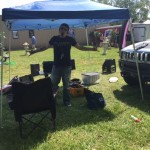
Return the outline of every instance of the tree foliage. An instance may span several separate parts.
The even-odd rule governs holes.
[[[110,5],[117,7],[124,8],[128,8],[132,19],[133,19],[137,22],[141,22],[146,20],[148,19],[148,15],[150,7],[150,0],[97,0],[100,3],[102,3]],[[96,1],[96,0],[92,0],[95,1]]]

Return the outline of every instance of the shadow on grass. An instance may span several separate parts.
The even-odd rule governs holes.
[[[107,105],[105,109],[93,110],[89,110],[86,105],[86,100],[84,96],[82,97],[72,97],[72,101],[73,107],[67,107],[63,106],[62,93],[62,87],[61,87],[57,97],[57,111],[56,128],[57,128],[55,132],[57,133],[57,132],[62,130],[66,130],[70,128],[75,128],[79,127],[83,125],[94,124],[96,124],[100,122],[105,122],[113,120],[115,116],[111,111],[107,110]],[[3,108],[3,128],[0,128],[0,141],[1,139],[0,149],[5,150],[11,149],[12,150],[28,150],[32,149],[38,145],[42,144],[43,142],[47,140],[47,137],[49,137],[54,134],[53,133],[51,124],[50,120],[51,116],[51,114],[48,119],[43,121],[43,126],[47,130],[43,131],[42,129],[36,129],[29,137],[25,139],[21,139],[19,133],[19,128],[18,124],[15,120],[13,111],[9,109],[7,102],[8,101],[4,99]],[[31,126],[29,125],[25,127],[28,129]]]
[[[17,122],[16,122],[12,124],[6,125],[8,126],[3,125],[3,128],[0,128],[0,141],[1,139],[0,148],[2,150],[9,150],[7,149],[16,150],[30,150],[35,148],[44,143],[47,139],[47,137],[50,137],[54,132],[52,131],[52,127],[50,121],[50,120],[48,121],[43,121],[43,122],[42,126],[46,129],[44,130],[43,130],[39,128],[35,129],[32,134],[25,138],[21,138],[19,132],[19,127]],[[30,128],[30,125],[26,125],[26,128],[24,128],[25,131],[29,129],[27,128]],[[12,121],[13,123],[13,120]]]
[[[115,117],[115,115],[106,108],[97,110],[89,110],[86,105],[86,101],[85,97],[74,97],[72,98],[72,102],[73,106],[71,107],[66,107],[62,105],[62,95],[61,90],[59,96],[58,94],[57,111],[56,128],[57,128],[55,132],[57,133],[57,132],[62,130],[66,130],[73,127],[75,128],[84,125],[92,124],[96,124],[100,122],[105,122],[113,120]],[[47,137],[49,137],[53,135],[52,127],[50,123],[51,123],[50,120],[44,120],[43,124],[46,128],[45,129],[47,130],[43,131],[42,129],[36,129],[29,137],[25,139],[21,139],[19,133],[19,127],[17,122],[15,122],[13,111],[9,110],[7,104],[5,104],[4,109],[3,117],[4,122],[3,124],[4,128],[0,128],[0,138],[1,142],[0,147],[3,150],[9,150],[7,149],[16,150],[28,150],[32,149],[38,145],[42,144],[43,142],[47,140]],[[28,128],[28,127],[29,126],[25,127]]]
[[[0,142],[1,140],[0,146],[0,150],[9,150],[7,149],[16,150],[30,150],[37,146],[39,144],[43,143],[46,139],[48,134],[52,134],[53,133],[52,129],[51,120],[50,122],[51,116],[50,114],[49,117],[50,118],[44,120],[42,126],[46,129],[44,130],[40,128],[36,128],[38,129],[34,130],[32,134],[26,138],[22,138],[20,137],[19,128],[18,122],[15,121],[14,114],[13,110],[10,110],[10,109],[4,97],[3,104],[3,114],[2,127],[0,127]],[[26,124],[23,129],[24,131],[29,130],[32,124]]]
[[[58,119],[57,126],[57,130],[64,130],[71,127],[76,127],[89,124],[96,124],[100,122],[105,122],[113,120],[115,117],[116,116],[109,111],[110,110],[104,109],[94,110],[90,110],[85,106],[87,105],[77,105],[74,101],[73,107],[66,108],[64,107],[65,106],[56,108],[60,110],[58,110],[58,114],[57,121]],[[74,100],[79,101],[80,101],[81,98],[77,98]]]
[[[130,106],[137,108],[145,112],[149,113],[150,109],[150,85],[147,85],[143,86],[143,90],[144,100],[142,100],[141,91],[139,86],[130,86],[126,85],[121,88],[122,89],[116,90],[115,89],[114,94],[117,99],[118,100],[123,102]]]
[[[106,106],[104,109],[100,108],[97,110],[90,110],[87,106],[87,102],[85,96],[73,97],[72,95],[72,107],[67,107],[63,106],[62,92],[62,88],[61,87],[58,95],[57,104],[57,130],[62,130],[72,127],[76,127],[88,124],[95,124],[99,122],[105,122],[113,120],[116,116],[112,112],[107,109],[107,103]]]
[[[4,126],[4,127],[0,129],[1,145],[0,143],[1,150],[9,150],[7,149],[16,150],[30,150],[37,146],[37,144],[40,144],[44,142],[47,136],[48,132],[40,130],[37,129],[32,135],[27,138],[23,138],[25,139],[19,137],[18,126],[14,125],[13,127],[7,126],[8,127]]]

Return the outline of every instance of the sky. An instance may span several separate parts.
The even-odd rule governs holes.
[[[41,0],[1,0],[0,5],[0,15],[2,15],[2,10],[3,8],[7,8],[17,6],[22,5],[36,1],[43,1]]]

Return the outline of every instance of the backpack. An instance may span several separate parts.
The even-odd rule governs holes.
[[[84,91],[87,102],[87,106],[89,109],[96,110],[100,108],[104,108],[106,106],[106,102],[102,94],[103,93],[96,93],[87,89],[84,90]]]

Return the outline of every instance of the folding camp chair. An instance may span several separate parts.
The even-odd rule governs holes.
[[[30,135],[33,131],[35,129],[38,127],[44,128],[41,125],[42,121],[48,116],[49,112],[51,112],[52,120],[51,118],[52,122],[53,129],[55,129],[56,110],[55,99],[54,94],[53,96],[51,80],[48,76],[48,78],[40,79],[32,83],[26,84],[27,83],[15,82],[12,84],[13,100],[14,112],[15,120],[19,123],[20,135],[22,137]],[[24,134],[23,133],[23,127],[25,119],[27,121],[28,121],[33,124],[33,126],[29,132]],[[34,122],[34,117],[36,113],[40,113],[41,114],[41,118],[39,122]],[[25,117],[30,115],[32,114],[33,115],[29,118]],[[43,113],[42,112],[46,112],[43,116]]]
[[[13,82],[20,82],[24,83],[29,84],[34,82],[34,79],[32,75],[30,74],[22,76],[21,77],[15,76],[11,79],[7,86],[8,87],[3,93],[5,96],[6,94],[6,100],[7,98],[10,109],[14,110],[13,109],[13,101],[12,86]]]

